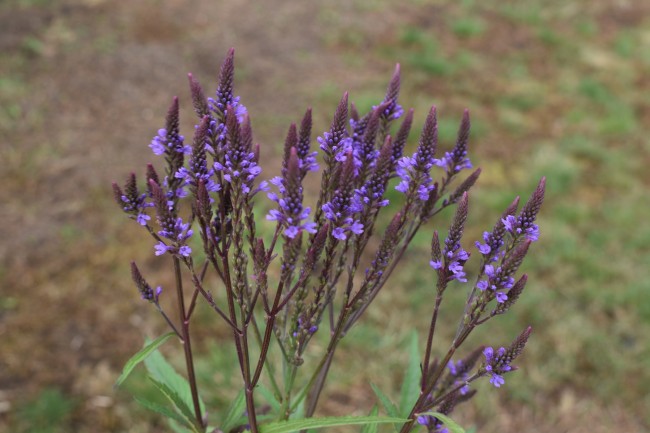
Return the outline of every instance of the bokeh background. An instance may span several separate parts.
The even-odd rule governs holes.
[[[251,113],[256,140],[261,143],[266,177],[275,173],[286,127],[312,105],[318,134],[326,129],[337,101],[346,89],[360,108],[380,101],[395,63],[402,64],[402,106],[416,108],[416,131],[433,103],[439,108],[441,148],[450,148],[464,107],[472,113],[471,157],[484,171],[473,195],[466,249],[490,226],[515,195],[528,196],[541,176],[548,178],[547,199],[539,220],[542,236],[523,268],[531,275],[525,294],[511,313],[493,321],[490,333],[479,333],[470,344],[504,345],[529,323],[535,331],[518,370],[499,391],[483,383],[478,398],[456,411],[455,418],[480,432],[641,432],[650,430],[650,211],[648,189],[650,182],[650,2],[622,0],[580,1],[421,0],[417,1],[208,1],[4,0],[0,5],[0,430],[10,432],[167,432],[167,424],[135,405],[128,392],[111,388],[125,360],[141,346],[145,336],[156,336],[164,329],[162,321],[139,297],[129,278],[129,261],[135,259],[161,284],[170,277],[162,261],[154,259],[150,240],[113,204],[110,181],[122,179],[154,159],[147,145],[160,126],[172,95],[180,96],[185,135],[190,137],[194,120],[185,76],[190,70],[212,93],[221,61],[230,47],[236,48],[236,90]],[[432,275],[425,262],[431,226],[416,241],[401,270],[339,352],[320,414],[366,413],[376,401],[368,383],[377,383],[386,393],[397,392],[407,362],[406,349],[414,328],[423,340],[432,299]],[[199,373],[209,402],[215,407],[226,405],[237,384],[237,373],[228,356],[225,333],[207,313],[201,321]],[[447,302],[448,335],[465,295],[460,285]],[[126,387],[147,392],[137,373]],[[451,214],[445,213],[432,224],[444,231]]]

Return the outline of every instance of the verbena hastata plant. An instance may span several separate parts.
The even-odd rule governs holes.
[[[233,91],[234,53],[231,49],[222,66],[215,98],[207,98],[197,80],[188,75],[193,106],[199,120],[190,145],[179,132],[179,100],[174,97],[164,126],[150,144],[151,150],[165,160],[164,175],[148,164],[143,189],[132,173],[123,189],[113,183],[116,201],[129,217],[142,226],[154,239],[153,253],[172,263],[176,288],[169,293],[151,285],[132,262],[132,275],[142,297],[158,310],[172,331],[148,344],[128,362],[117,384],[122,382],[138,362],[145,360],[152,382],[172,404],[172,408],[139,398],[144,405],[169,417],[177,431],[217,431],[285,432],[338,425],[365,424],[364,431],[375,431],[377,423],[391,423],[403,433],[422,427],[429,432],[462,431],[448,416],[455,406],[473,397],[472,382],[484,377],[498,389],[524,347],[532,330],[529,326],[505,348],[478,347],[459,360],[454,356],[473,330],[513,307],[526,285],[527,276],[516,277],[517,271],[539,231],[534,221],[544,198],[544,178],[519,212],[517,198],[503,213],[473,252],[480,262],[479,274],[469,282],[464,267],[471,254],[460,245],[468,213],[468,192],[479,177],[480,168],[461,179],[463,172],[473,167],[466,154],[471,121],[464,111],[455,147],[437,157],[437,116],[435,106],[428,113],[414,155],[403,155],[414,114],[399,106],[400,72],[397,66],[383,101],[361,116],[345,94],[337,107],[329,130],[317,138],[322,160],[319,164],[312,142],[312,112],[308,109],[299,126],[289,125],[279,177],[260,182],[260,145],[254,144],[250,116]],[[437,282],[432,292],[432,314],[420,368],[405,375],[402,403],[398,408],[378,388],[374,388],[387,416],[380,416],[376,409],[367,417],[313,418],[338,345],[384,287],[418,231],[446,207],[456,208],[445,240],[433,230],[430,266]],[[216,314],[215,321],[231,331],[233,344],[220,347],[237,352],[242,390],[228,411],[207,410],[200,397],[200,388],[212,385],[197,383],[190,329],[197,302],[206,302]],[[464,286],[470,291],[455,336],[446,350],[434,350],[433,341],[440,307],[448,286],[457,291]],[[156,349],[171,336],[177,339],[184,350],[187,381],[174,372]],[[266,243],[260,235],[254,205],[268,196],[274,206],[265,218],[275,231]],[[320,193],[313,209],[304,203],[303,180],[318,171],[321,164]],[[390,207],[386,194],[391,178],[404,197]],[[178,307],[174,314],[164,310],[159,297],[173,296]],[[325,350],[310,343],[317,333],[327,334]],[[381,212],[389,213],[387,228],[379,230],[378,217]],[[308,349],[314,352],[315,365],[303,361]],[[369,241],[374,234],[382,238],[375,249]],[[213,419],[211,413],[222,413],[221,420]]]

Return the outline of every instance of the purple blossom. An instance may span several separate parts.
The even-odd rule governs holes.
[[[335,162],[344,162],[349,154],[352,150],[352,140],[348,135],[346,127],[348,112],[348,94],[345,93],[338,106],[329,131],[324,133],[322,137],[317,138],[320,148],[324,153],[326,164],[331,167]]]
[[[159,256],[164,254],[172,248],[166,245],[164,242],[160,241],[159,243],[154,246],[156,256]]]
[[[139,213],[136,218],[136,220],[140,225],[145,226],[147,225],[147,221],[151,219],[149,215],[143,213]]]
[[[497,388],[506,383],[501,374],[512,370],[512,368],[509,364],[514,357],[504,347],[500,347],[496,353],[492,347],[486,347],[483,352],[485,359],[485,369],[491,376],[490,382]]]
[[[430,263],[430,265],[433,269],[438,270],[442,268],[443,266],[443,264],[441,260],[436,260],[438,261],[431,260]]]
[[[186,154],[190,154],[190,147],[183,145],[184,137],[181,135],[176,135],[168,132],[165,128],[160,128],[149,145],[155,155],[159,156],[168,153],[174,152]]]
[[[545,189],[545,178],[542,178],[539,183],[528,202],[524,206],[518,216],[509,215],[502,219],[502,222],[508,232],[509,232],[516,238],[522,235],[528,240],[532,242],[539,240],[539,227],[534,222],[541,206],[543,202]]]
[[[285,225],[285,229],[284,234],[291,239],[295,238],[302,230],[312,233],[316,233],[316,224],[313,222],[306,221],[310,213],[310,207],[303,207],[303,188],[300,181],[302,177],[299,165],[299,161],[296,148],[292,146],[287,164],[287,169],[284,178],[276,177],[270,181],[278,188],[283,198],[279,198],[277,194],[273,192],[267,193],[268,197],[279,205],[279,209],[272,209],[266,216],[267,220],[277,221]]]
[[[438,166],[446,169],[448,175],[452,176],[458,173],[464,169],[471,169],[473,166],[469,158],[467,158],[467,145],[469,137],[470,127],[469,111],[466,109],[463,114],[463,117],[459,128],[457,141],[451,152],[446,152],[444,157],[434,160],[434,163]]]
[[[338,180],[338,186],[334,192],[329,202],[325,203],[322,207],[325,218],[333,223],[333,227],[332,234],[336,239],[343,240],[347,239],[346,231],[356,234],[362,234],[364,226],[359,220],[354,218],[354,215],[363,209],[359,201],[353,199],[353,193],[354,171],[355,171],[353,159],[349,157],[342,168],[342,172]]]
[[[214,170],[219,171],[223,173],[223,178],[232,185],[239,185],[243,193],[247,194],[251,192],[251,187],[254,180],[262,171],[255,160],[255,153],[251,151],[251,143],[246,142],[244,139],[250,137],[250,121],[247,115],[245,115],[241,126],[232,113],[227,116],[227,126],[228,134],[223,163],[216,161],[213,166]]]
[[[401,180],[396,189],[401,192],[408,195],[415,193],[420,201],[426,201],[433,190],[435,186],[430,175],[430,170],[434,163],[434,156],[437,145],[437,124],[436,109],[434,105],[430,111],[424,126],[417,151],[410,157],[403,157],[398,162],[397,169],[397,173]]]
[[[455,364],[451,359],[447,365],[451,376],[457,378],[454,382],[455,385],[466,382],[468,378],[468,372],[464,365],[462,360],[458,360]],[[469,392],[470,388],[468,384],[466,384],[460,388],[460,394],[465,395]]]

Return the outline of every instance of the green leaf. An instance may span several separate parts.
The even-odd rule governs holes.
[[[277,399],[273,392],[263,385],[258,383],[257,387],[260,393],[269,404],[272,408],[275,413],[279,414],[282,405]]]
[[[243,413],[244,413],[246,407],[244,390],[241,390],[237,396],[232,402],[221,425],[221,430],[225,432],[229,432],[232,428],[238,425],[242,424]],[[243,423],[246,424],[245,420]]]
[[[382,404],[387,414],[392,417],[399,417],[399,412],[395,404],[391,401],[389,397],[384,394],[376,385],[371,383],[371,387]]]
[[[175,370],[164,358],[160,351],[154,350],[144,361],[150,376],[158,382],[165,384],[177,394],[185,404],[186,407],[193,408],[193,401],[189,384],[187,380],[178,374]],[[199,395],[199,402],[202,413],[205,413],[205,406]]]
[[[438,412],[429,411],[418,415],[428,415],[436,417],[439,420],[449,429],[451,433],[466,433],[464,429],[449,417],[445,415]]]
[[[165,416],[177,422],[183,426],[191,429],[193,428],[192,424],[188,424],[187,420],[179,414],[174,410],[167,407],[140,397],[135,396],[135,399],[139,404],[152,411],[156,412]]]
[[[377,433],[378,428],[378,424],[374,423],[375,424],[366,424],[361,431],[361,433]],[[375,404],[369,414],[369,416],[377,417],[379,412],[377,404],[376,406]]]
[[[119,387],[126,379],[137,365],[144,360],[154,351],[171,337],[175,335],[175,332],[170,332],[159,337],[155,340],[147,344],[138,352],[127,361],[120,376],[117,380],[114,386]]]
[[[316,429],[326,427],[353,425],[361,425],[385,423],[406,423],[408,419],[392,417],[385,417],[367,416],[363,417],[347,416],[342,417],[311,418],[273,423],[260,426],[260,433],[287,433],[294,432],[306,429]]]
[[[420,393],[421,372],[420,367],[420,358],[417,333],[413,331],[408,351],[409,355],[408,365],[401,388],[400,397],[399,414],[402,416],[408,416]]]
[[[192,430],[198,433],[202,428],[196,425],[196,419],[193,410],[183,401],[182,397],[165,383],[158,381],[150,376],[150,379],[154,384],[169,401],[173,403],[180,413],[185,421],[184,425],[188,424],[192,426]]]

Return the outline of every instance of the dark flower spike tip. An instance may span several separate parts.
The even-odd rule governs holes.
[[[393,148],[393,159],[395,162],[403,156],[403,152],[411,129],[414,116],[414,111],[411,107],[407,113],[395,137]]]
[[[387,88],[386,95],[384,101],[385,102],[394,106],[397,102],[399,96],[400,88],[400,68],[401,70],[399,62],[395,67],[393,74]]]
[[[140,293],[143,300],[146,300],[158,304],[158,298],[162,290],[161,287],[157,287],[156,291],[154,291],[141,274],[135,262],[131,262],[131,270],[132,278],[136,285]]]
[[[424,166],[430,164],[436,151],[438,139],[438,134],[437,111],[436,107],[432,106],[426,119],[419,142],[418,151],[418,162]],[[430,165],[426,168],[427,172],[430,167]]]
[[[531,225],[534,221],[543,203],[545,192],[546,177],[542,177],[539,182],[537,187],[527,202],[523,207],[521,213],[521,222],[524,229]]]
[[[504,244],[504,237],[506,232],[506,228],[504,224],[508,217],[515,214],[519,204],[520,198],[516,197],[510,205],[506,209],[494,225],[492,232],[483,232],[483,239],[486,243],[474,242],[477,248],[488,262],[498,260],[500,256],[500,252],[501,248]]]
[[[284,147],[284,154],[282,164],[282,173],[283,177],[286,177],[287,168],[289,159],[292,149],[296,149],[296,157],[297,155],[298,139],[298,135],[297,128],[295,123],[291,123],[285,140]]]
[[[310,171],[318,170],[319,167],[316,158],[317,152],[311,150],[312,117],[312,111],[310,107],[305,113],[300,126],[298,137],[297,152],[299,159],[301,171],[301,176],[304,177]]]
[[[528,279],[527,274],[524,274],[513,286],[507,293],[507,299],[502,303],[498,303],[493,313],[494,315],[503,314],[509,310],[516,302],[524,289]]]
[[[148,181],[153,180],[156,184],[160,184],[159,177],[153,165],[154,164],[149,163],[148,165],[147,163],[146,174],[146,178],[148,191],[150,196],[154,196],[153,195],[151,188]]]
[[[515,274],[518,269],[521,265],[528,251],[530,245],[532,241],[526,240],[509,253],[505,260],[503,265],[501,268],[502,277],[510,277]]]
[[[199,82],[194,77],[192,73],[188,73],[188,78],[190,89],[193,106],[196,113],[199,118],[202,118],[210,113],[208,104],[207,99]]]
[[[461,164],[466,157],[467,153],[467,146],[469,138],[471,124],[470,123],[469,110],[465,108],[459,129],[456,144],[452,152],[452,159],[454,162],[454,166]]]
[[[246,114],[242,117],[241,124],[241,147],[243,151],[250,152],[253,148],[253,135],[250,116]]]
[[[112,187],[114,199],[118,205],[122,208],[123,208],[124,204],[122,197],[124,194],[122,190],[118,185],[116,182],[112,182]]]
[[[496,351],[491,347],[486,347],[483,352],[485,358],[485,362],[481,370],[484,375],[486,373],[491,375],[490,383],[497,387],[499,387],[505,383],[502,374],[516,370],[516,367],[509,365],[522,353],[533,328],[529,326],[519,335],[506,350],[503,346]]]
[[[348,152],[352,147],[352,140],[349,136],[347,128],[348,104],[348,93],[346,92],[343,96],[334,115],[330,129],[321,136],[317,138],[320,148],[324,153],[324,159],[327,166],[324,177],[328,182],[337,162],[343,162]]]
[[[456,203],[460,197],[471,189],[478,179],[481,173],[481,168],[478,168],[468,176],[449,196],[445,202],[445,205],[450,204]]]

